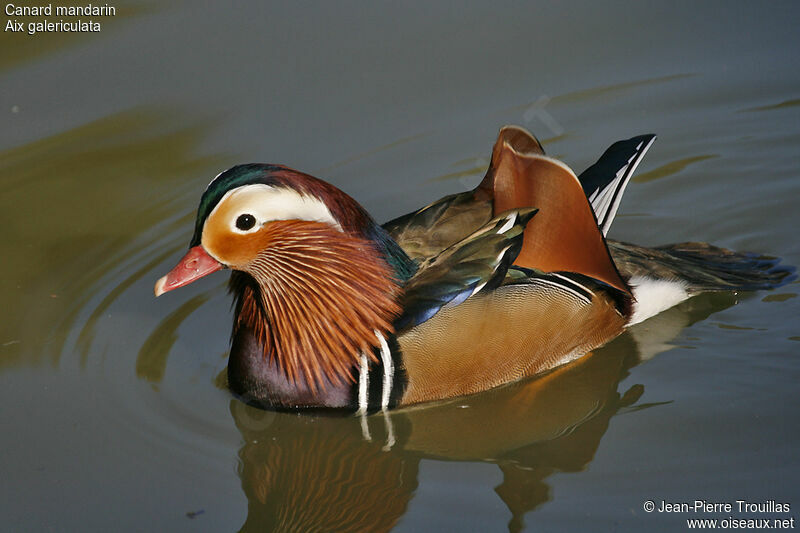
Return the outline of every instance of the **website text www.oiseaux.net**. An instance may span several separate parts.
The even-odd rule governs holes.
[[[735,500],[731,502],[714,502],[698,499],[699,500],[677,502],[646,500],[643,504],[643,508],[648,513],[669,514],[693,514],[693,517],[684,519],[688,529],[795,529],[795,517],[787,515],[791,510],[790,503],[783,503],[772,500],[754,502],[743,500]],[[701,518],[696,515],[723,514],[722,518]],[[774,515],[767,518],[763,515]]]

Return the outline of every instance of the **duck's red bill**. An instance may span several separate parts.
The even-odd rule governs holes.
[[[213,258],[200,246],[196,246],[189,249],[187,253],[169,273],[157,281],[154,288],[155,296],[157,297],[164,293],[191,283],[196,280],[223,268],[223,265]]]

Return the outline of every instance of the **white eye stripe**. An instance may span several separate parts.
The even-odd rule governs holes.
[[[279,220],[303,220],[325,222],[341,231],[341,227],[324,202],[310,195],[304,195],[292,189],[284,187],[276,187],[264,184],[253,184],[240,187],[227,192],[220,200],[209,215],[210,219],[222,205],[234,205],[230,211],[230,219],[225,221],[228,225],[231,232],[242,234],[252,233],[268,222]],[[254,227],[244,230],[238,228],[236,224],[239,217],[246,214],[255,217]]]

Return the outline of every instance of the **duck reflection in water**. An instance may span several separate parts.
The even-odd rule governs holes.
[[[419,463],[422,459],[495,463],[503,473],[503,482],[493,489],[510,511],[509,531],[522,531],[526,514],[553,498],[546,478],[557,472],[582,472],[591,462],[612,416],[622,411],[646,408],[655,404],[637,404],[645,389],[637,383],[620,392],[620,384],[632,367],[669,346],[670,339],[689,324],[734,303],[733,296],[700,297],[653,319],[656,323],[631,330],[600,351],[538,378],[444,403],[362,417],[308,416],[265,411],[231,400],[231,412],[245,443],[239,453],[239,474],[248,502],[248,515],[241,531],[389,531],[403,518],[418,486]],[[647,337],[657,332],[658,338]]]

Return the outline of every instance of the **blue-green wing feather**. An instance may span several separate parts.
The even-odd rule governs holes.
[[[472,234],[444,250],[440,254],[420,264],[418,271],[404,286],[400,302],[403,312],[395,322],[396,331],[402,331],[428,320],[446,305],[457,305],[481,290],[489,290],[501,284],[509,268],[521,250],[525,226],[538,210],[531,208],[508,211],[493,219]]]

